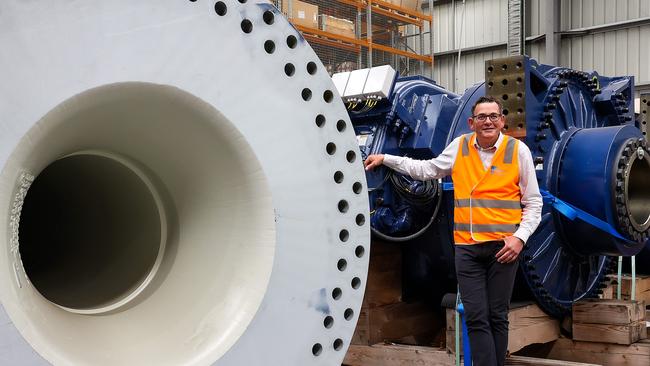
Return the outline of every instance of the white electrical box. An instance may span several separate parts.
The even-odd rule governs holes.
[[[332,80],[340,96],[343,96],[348,82],[349,77],[351,73],[352,72],[343,72],[341,73],[337,73],[333,75],[332,76]]]
[[[397,74],[395,70],[389,65],[382,66],[357,70],[350,72],[345,72],[334,74],[332,79],[344,102],[358,102],[368,100],[376,100],[388,97]]]
[[[370,69],[364,88],[363,93],[366,98],[373,98],[378,99],[387,98],[394,81],[397,72],[389,65],[385,65],[383,66],[375,67]]]
[[[362,100],[364,87],[369,73],[369,69],[359,69],[351,72],[348,81],[344,94],[344,100],[350,100],[354,99],[358,100]]]

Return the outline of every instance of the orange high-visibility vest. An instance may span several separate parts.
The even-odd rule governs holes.
[[[473,244],[486,241],[499,240],[514,233],[521,221],[522,212],[521,203],[521,194],[519,185],[518,140],[504,134],[503,140],[493,157],[491,166],[486,170],[483,165],[477,149],[474,145],[476,134],[468,134],[461,137],[458,153],[452,169],[452,178],[454,186],[454,240],[456,244]]]

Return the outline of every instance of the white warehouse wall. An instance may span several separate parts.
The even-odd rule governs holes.
[[[560,44],[560,65],[586,71],[595,70],[604,75],[634,75],[639,90],[650,91],[650,0],[560,0],[560,30],[563,34]],[[463,0],[434,2],[434,51],[435,57],[434,78],[440,85],[460,93],[471,85],[484,79],[484,60],[506,56],[507,26],[507,0],[465,0],[462,41],[459,37]],[[551,0],[526,0],[527,12],[527,35],[530,41],[526,45],[527,54],[541,62],[547,63],[544,38],[539,36],[544,34],[547,9]],[[460,71],[456,76],[458,45],[462,47]],[[425,37],[424,53],[429,53],[429,33]],[[410,45],[417,50],[419,43],[413,39]],[[428,13],[428,2],[423,9]],[[595,29],[600,26],[608,26],[604,29]]]

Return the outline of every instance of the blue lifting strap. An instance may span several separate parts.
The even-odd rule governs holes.
[[[546,190],[540,189],[540,192],[546,202],[550,204],[560,213],[569,219],[573,221],[576,217],[589,224],[615,237],[628,243],[633,243],[634,241],[628,239],[619,234],[617,230],[608,223],[556,197]]]
[[[540,193],[541,193],[545,202],[552,205],[557,211],[569,219],[573,221],[576,217],[589,224],[615,237],[628,243],[633,243],[635,242],[624,237],[613,227],[608,223],[556,197],[546,190],[540,189]],[[443,182],[442,187],[445,191],[453,190],[453,182]]]

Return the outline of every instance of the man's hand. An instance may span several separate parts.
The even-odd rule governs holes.
[[[384,155],[382,154],[376,154],[372,155],[369,155],[364,162],[365,168],[367,170],[373,170],[374,168],[379,166],[383,164],[384,159]]]
[[[503,239],[505,244],[503,248],[496,254],[496,258],[499,263],[510,263],[516,260],[524,245],[523,241],[519,238],[514,236],[508,236]]]

